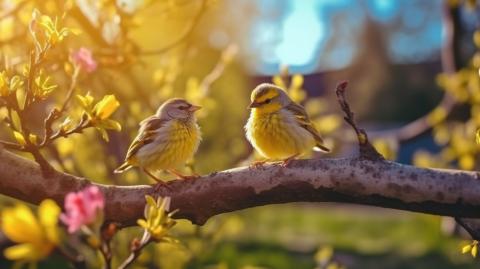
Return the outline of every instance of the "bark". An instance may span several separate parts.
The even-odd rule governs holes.
[[[28,202],[36,204],[46,198],[52,198],[62,205],[65,194],[79,190],[90,184],[98,185],[104,193],[106,198],[105,220],[124,226],[133,225],[138,218],[142,217],[146,194],[172,197],[172,210],[179,209],[176,217],[190,220],[196,224],[202,225],[211,217],[219,214],[262,205],[295,202],[338,202],[368,205],[463,218],[480,218],[480,190],[479,173],[455,170],[433,169],[420,168],[387,161],[361,158],[295,160],[286,168],[275,164],[253,169],[244,167],[213,173],[194,180],[177,180],[168,183],[169,188],[163,188],[157,192],[149,185],[125,186],[102,185],[71,175],[58,172],[47,178],[43,178],[40,167],[36,163],[2,149],[0,153],[0,193]]]

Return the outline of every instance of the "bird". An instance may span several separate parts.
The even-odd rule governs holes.
[[[161,186],[166,184],[152,173],[155,171],[164,170],[182,179],[193,179],[199,177],[198,175],[184,175],[175,169],[183,164],[195,154],[199,146],[201,139],[201,133],[194,113],[202,107],[190,103],[184,99],[178,98],[173,98],[164,102],[158,109],[155,114],[141,121],[138,133],[129,147],[124,161],[118,168],[114,170],[114,173],[122,173],[133,167],[138,167],[160,184]]]
[[[275,85],[267,83],[262,83],[255,88],[251,94],[251,102],[248,107],[250,110],[250,115],[245,127],[246,135],[247,139],[260,154],[267,159],[282,160],[282,166],[286,167],[295,158],[309,152],[312,149],[324,152],[330,152],[330,149],[325,146],[322,138],[310,119],[303,107],[291,100],[286,91]],[[267,160],[255,162],[253,166],[263,165]]]

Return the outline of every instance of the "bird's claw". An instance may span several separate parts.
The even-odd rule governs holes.
[[[249,168],[252,169],[257,169],[263,167],[266,162],[267,161],[255,161],[249,165]]]
[[[183,180],[194,180],[200,178],[201,176],[197,174],[192,174],[194,175],[179,175],[178,177]]]
[[[157,182],[153,187],[155,192],[158,192],[164,188],[168,189],[170,191],[172,190],[168,184],[162,181],[157,181]]]
[[[295,155],[294,155],[290,157],[287,158],[280,163],[280,166],[283,168],[285,168],[289,166],[294,159],[295,161],[295,158],[299,155],[297,154]]]

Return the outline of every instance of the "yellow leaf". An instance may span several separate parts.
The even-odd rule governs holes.
[[[478,247],[476,243],[472,248],[471,251],[471,255],[474,257],[476,257],[478,252]]]
[[[148,195],[145,196],[145,197],[147,205],[152,206],[150,207],[155,207],[156,205],[156,201],[152,196]]]
[[[22,86],[23,86],[24,83],[22,79],[18,76],[13,76],[10,81],[10,86],[9,84],[10,92],[12,92],[16,90]]]
[[[102,139],[106,141],[107,142],[109,141],[109,137],[107,131],[105,129],[101,128],[97,128],[97,129],[100,133],[102,137]]]
[[[82,30],[78,28],[71,28],[67,29],[70,30],[68,31],[75,35],[79,35],[82,34]]]
[[[5,97],[9,95],[10,93],[8,85],[8,79],[5,71],[1,71],[3,72],[0,72],[0,96]]]
[[[21,125],[21,121],[19,116],[17,112],[15,111],[11,111],[11,118],[12,124],[14,129],[18,130],[22,130]]]
[[[88,91],[87,94],[85,96],[79,95],[76,96],[77,99],[80,103],[83,108],[89,108],[93,102],[94,99],[93,98]]]
[[[22,133],[15,131],[13,131],[13,133],[14,137],[19,144],[23,146],[25,146],[26,145],[26,141]]]
[[[466,155],[462,155],[459,160],[459,165],[461,169],[466,170],[471,170],[474,168],[475,164],[475,157],[470,154],[464,154]]]
[[[71,75],[73,74],[73,65],[69,62],[65,62],[64,65],[64,70],[66,74]]]
[[[70,117],[68,115],[64,120],[59,126],[62,131],[67,131],[73,127],[73,123]]]
[[[434,125],[443,120],[444,120],[447,115],[447,113],[445,109],[441,107],[436,107],[427,117],[427,122],[432,125]]]
[[[475,31],[474,36],[473,34],[473,39],[474,43],[478,49],[479,47],[480,49],[480,31]]]
[[[43,226],[46,236],[50,242],[57,244],[59,241],[59,234],[57,225],[59,216],[61,211],[60,207],[51,199],[46,199],[41,202],[38,209],[39,219],[41,225]]]
[[[277,75],[276,75],[272,78],[272,82],[276,85],[283,89],[287,88],[286,87],[286,86],[281,76]]]
[[[329,246],[327,246],[319,249],[316,253],[314,257],[317,262],[322,264],[326,263],[332,258],[333,254],[333,248]]]
[[[29,139],[30,143],[36,145],[38,141],[38,137],[34,134],[29,134]]]
[[[463,254],[467,253],[471,251],[472,245],[470,244],[466,245],[462,248],[462,254]]]
[[[106,120],[102,120],[97,126],[102,128],[105,129],[119,131],[121,131],[122,127],[121,127],[120,123],[114,120],[108,119],[104,119]]]
[[[302,87],[304,82],[304,78],[303,76],[299,74],[295,74],[292,78],[291,87],[289,88],[297,89]]]
[[[13,207],[4,209],[1,214],[2,220],[1,226],[2,230],[7,237],[11,240],[19,243],[28,242],[36,239],[41,238],[42,234],[41,228],[38,222],[30,208],[24,204],[18,204]]]
[[[413,164],[416,166],[425,168],[434,166],[434,163],[435,161],[432,155],[428,152],[422,150],[418,150],[420,151],[415,152],[413,156]]]
[[[390,160],[395,160],[396,158],[396,151],[397,151],[395,142],[390,140],[384,139],[375,139],[372,144],[379,153],[387,159]]]
[[[107,95],[103,97],[103,99],[96,104],[93,109],[93,114],[99,119],[103,120],[108,118],[119,106],[120,105],[118,101],[114,95]]]
[[[447,144],[450,138],[450,131],[448,127],[444,124],[440,124],[440,125],[435,126],[433,130],[433,135],[434,139],[437,144],[443,145]]]
[[[40,258],[37,252],[37,248],[33,244],[29,243],[22,243],[24,244],[19,244],[9,247],[4,250],[4,254],[7,259],[12,260],[17,260],[34,261],[39,259]]]
[[[322,134],[329,133],[330,133],[336,130],[340,127],[342,123],[342,119],[341,116],[334,114],[330,114],[332,115],[327,115],[323,116],[316,120],[315,121],[315,125]]]

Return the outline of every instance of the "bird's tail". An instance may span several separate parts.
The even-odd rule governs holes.
[[[119,174],[117,173],[122,173],[130,169],[131,167],[132,169],[132,165],[128,162],[124,162],[124,163],[114,170],[114,173]]]
[[[321,143],[317,143],[314,148],[315,151],[318,151],[327,153],[331,151],[331,150],[322,144]]]

